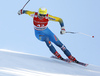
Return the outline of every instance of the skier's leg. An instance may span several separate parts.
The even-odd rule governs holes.
[[[51,43],[51,41],[50,41],[48,36],[47,36],[48,33],[49,35],[49,29],[45,29],[47,30],[41,31],[39,31],[35,30],[35,34],[36,38],[40,40],[41,41],[45,41],[46,44],[52,53],[56,56],[61,59],[63,59],[60,54],[59,54]],[[45,31],[45,33],[43,32]],[[47,33],[47,34],[46,34],[46,33]]]
[[[59,54],[51,43],[51,42],[47,36],[45,39],[45,42],[48,47],[53,54],[59,58],[63,60],[63,59],[60,54]]]
[[[72,56],[69,50],[67,49],[65,45],[61,43],[59,39],[54,35],[54,38],[53,36],[52,40],[54,43],[55,44],[59,47],[61,48],[61,49],[64,53],[70,60],[75,61],[76,59],[76,58]]]
[[[48,29],[46,30],[45,34],[47,34],[49,36],[50,41],[51,41],[63,50],[61,49],[67,57],[73,61],[77,60],[71,54],[67,48],[60,41],[54,34],[51,30]],[[51,51],[53,51],[55,48],[52,50],[51,48],[54,48],[52,47],[53,45],[52,46],[48,46],[49,44],[48,43],[49,40],[46,41],[47,46],[50,48]],[[50,42],[51,43],[51,42]],[[50,45],[51,45],[51,44]],[[54,52],[53,53],[54,53]]]
[[[70,60],[75,61],[76,59],[76,58],[72,56],[68,49],[67,49],[65,45],[64,45],[59,41],[55,44],[61,48],[61,49]]]

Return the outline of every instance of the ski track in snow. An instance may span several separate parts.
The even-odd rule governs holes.
[[[63,61],[55,59],[43,57],[41,56],[30,54],[19,52],[9,50],[1,49],[0,50],[0,76],[100,76],[100,68],[99,66],[91,65],[90,64],[86,67],[73,63],[67,63]]]

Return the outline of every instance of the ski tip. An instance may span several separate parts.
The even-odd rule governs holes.
[[[88,66],[88,64],[84,65],[87,66]]]
[[[94,36],[91,37],[94,38]]]

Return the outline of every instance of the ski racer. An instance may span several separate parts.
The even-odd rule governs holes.
[[[75,57],[74,58],[66,47],[57,37],[48,27],[49,26],[47,26],[49,21],[53,21],[58,22],[60,23],[61,29],[60,33],[63,34],[67,33],[66,32],[63,21],[61,18],[53,16],[47,13],[47,9],[43,7],[41,8],[39,8],[38,12],[33,11],[23,10],[22,9],[18,11],[18,15],[25,14],[27,14],[33,18],[33,21],[35,33],[36,38],[40,40],[40,41],[44,41],[52,53],[58,58],[62,60],[63,60],[63,58],[57,51],[52,44],[52,42],[56,45],[61,48],[61,49],[68,58],[74,62],[76,62],[77,61]]]

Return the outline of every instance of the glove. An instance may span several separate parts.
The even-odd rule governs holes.
[[[60,35],[61,34],[65,34],[66,32],[65,27],[61,27]]]
[[[22,9],[18,11],[18,15],[19,15],[23,14],[23,10]]]

